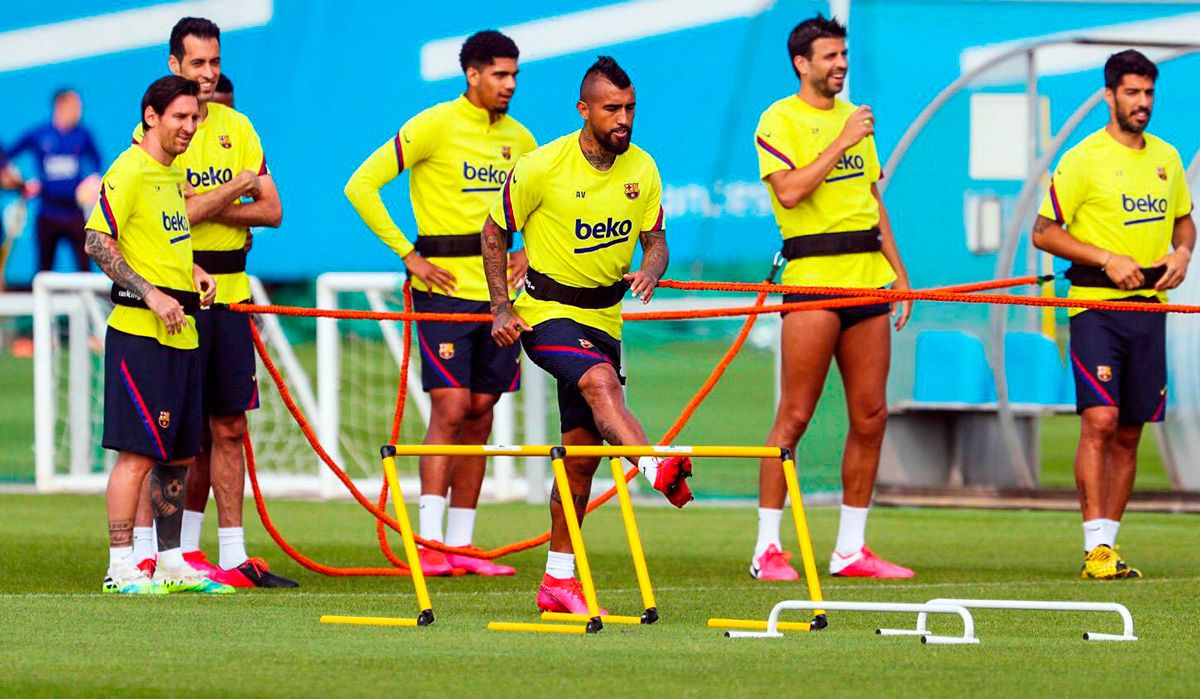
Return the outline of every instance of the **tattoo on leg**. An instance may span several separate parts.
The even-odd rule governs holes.
[[[176,467],[156,462],[151,472],[151,481],[150,494],[157,532],[159,552],[180,547],[181,528],[183,512],[184,485],[187,471],[186,467]]]
[[[132,533],[133,527],[133,520],[117,520],[109,522],[109,539],[110,547],[114,548],[131,546],[133,537]]]

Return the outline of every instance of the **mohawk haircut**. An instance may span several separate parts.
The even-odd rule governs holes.
[[[468,37],[462,46],[459,56],[460,64],[464,74],[469,67],[479,68],[490,65],[498,58],[510,58],[516,61],[519,57],[519,49],[513,40],[505,34],[495,30],[482,30]]]
[[[601,78],[606,79],[619,89],[626,89],[632,85],[632,81],[628,75],[611,56],[601,55],[586,71],[580,84],[580,101],[586,101],[586,93],[590,84]]]
[[[1159,73],[1157,65],[1138,50],[1129,49],[1111,55],[1107,60],[1104,67],[1104,79],[1106,88],[1114,90],[1118,87],[1125,75],[1135,75],[1148,78],[1152,81],[1156,81]]]
[[[847,35],[847,27],[833,18],[827,18],[819,12],[815,17],[800,23],[793,29],[788,38],[787,44],[789,55],[789,61],[799,78],[799,73],[795,68],[794,58],[801,55],[807,59],[812,59],[812,46],[815,41],[822,38],[836,38],[845,39]]]

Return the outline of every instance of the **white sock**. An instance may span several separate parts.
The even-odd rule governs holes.
[[[156,546],[154,532],[154,527],[133,527],[133,545],[131,554],[134,559],[135,563],[140,562],[148,558],[154,558],[156,553]]]
[[[185,563],[182,554],[182,549],[178,547],[175,548],[159,551],[157,555],[157,569],[177,569],[183,567]]]
[[[245,548],[243,527],[218,527],[219,557],[219,563],[220,567],[227,570],[232,569],[245,562],[248,558]]]
[[[858,552],[865,546],[865,532],[869,510],[869,508],[853,507],[843,504],[841,508],[840,522],[835,550],[844,557]]]
[[[547,562],[545,571],[547,575],[557,579],[570,579],[574,578],[575,566],[575,561],[573,553],[564,553],[549,551],[547,557]]]
[[[653,486],[656,482],[659,463],[659,459],[651,456],[643,456],[638,459],[637,468],[650,483]]]
[[[1098,546],[1105,544],[1106,533],[1105,520],[1103,519],[1088,520],[1083,522],[1084,542],[1084,548],[1085,552],[1089,552]]]
[[[423,538],[441,542],[444,541],[442,523],[443,517],[445,513],[447,500],[444,496],[422,494],[419,498],[419,534]]]
[[[109,567],[112,568],[127,563],[132,566],[138,562],[133,560],[134,556],[132,545],[123,547],[110,547],[109,551],[110,555],[110,560]]]
[[[461,547],[469,546],[472,542],[476,513],[475,508],[462,508],[450,507],[447,514],[446,537],[444,543],[450,546]]]
[[[758,536],[754,554],[755,559],[762,555],[768,547],[773,544],[782,550],[780,539],[780,526],[784,510],[758,507]]]
[[[199,550],[202,525],[204,518],[204,512],[197,512],[185,509],[182,516],[181,535],[181,547],[185,553]]]
[[[1102,530],[1102,539],[1101,543],[1108,545],[1115,548],[1117,535],[1120,527],[1120,522],[1112,519],[1100,519]]]

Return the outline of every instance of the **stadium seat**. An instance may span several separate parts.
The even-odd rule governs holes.
[[[1064,365],[1055,342],[1041,333],[1033,332],[1008,332],[1005,337],[1005,367],[1010,401],[1014,403],[1025,403],[1051,405],[1063,402],[1063,383]],[[1072,381],[1072,394],[1070,402],[1074,402]]]
[[[993,374],[987,361],[984,345],[976,336],[960,331],[923,331],[917,337],[914,397],[916,402],[977,404],[993,402],[997,400]]]

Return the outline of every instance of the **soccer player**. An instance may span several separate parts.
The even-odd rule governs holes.
[[[196,262],[215,276],[218,303],[247,302],[251,295],[246,271],[246,235],[250,226],[279,227],[283,209],[258,136],[248,117],[213,100],[221,70],[220,28],[208,19],[187,17],[178,20],[170,35],[168,65],[171,72],[199,84],[200,121],[189,149],[176,160],[186,172],[188,187],[187,211],[191,222]],[[215,580],[237,587],[298,587],[296,582],[272,573],[263,559],[248,557],[244,544],[243,513],[245,465],[243,442],[247,429],[246,412],[259,406],[255,358],[248,315],[214,307],[197,314],[204,416],[208,427],[195,468],[189,471],[183,523],[184,558]],[[198,547],[210,482],[218,508],[219,564],[213,565]],[[149,536],[149,522],[139,515],[140,539]],[[141,141],[141,133],[135,129],[133,141]]]
[[[174,163],[195,135],[199,113],[196,83],[169,75],[152,83],[142,99],[143,140],[120,155],[103,177],[99,203],[87,224],[86,251],[114,282],[111,297],[116,307],[110,315],[105,343],[105,406],[103,447],[119,452],[107,488],[110,561],[102,592],[122,594],[149,594],[180,591],[231,593],[233,588],[213,582],[187,564],[179,544],[185,474],[200,446],[198,343],[195,318],[201,306],[211,304],[216,294],[214,278],[193,262],[190,228],[183,194],[184,174]],[[139,492],[149,473],[158,543],[158,564],[152,580],[134,564],[132,530]]]
[[[66,238],[73,251],[77,270],[85,272],[90,270],[89,258],[84,249],[84,213],[76,200],[76,190],[84,180],[97,174],[100,166],[100,157],[90,132],[80,123],[83,108],[79,94],[74,89],[60,89],[52,96],[52,114],[50,122],[30,130],[13,144],[8,155],[13,160],[26,151],[34,153],[38,179],[28,183],[40,201],[36,222],[39,272],[53,269],[59,240]]]
[[[1033,242],[1038,248],[1073,262],[1067,273],[1070,299],[1135,301],[1150,304],[1166,301],[1166,293],[1184,280],[1197,237],[1183,163],[1174,147],[1145,131],[1153,110],[1158,67],[1140,52],[1128,50],[1111,55],[1104,66],[1105,99],[1110,111],[1109,123],[1066,152],[1059,162],[1033,228]],[[1081,429],[1074,467],[1084,529],[1083,579],[1140,579],[1141,571],[1128,565],[1116,551],[1116,536],[1135,478],[1138,446],[1145,423],[1163,420],[1167,401],[1165,315],[1160,313],[1118,312],[1094,309],[1070,311],[1070,361],[1074,369]]]
[[[659,172],[651,155],[631,144],[636,95],[628,74],[610,57],[602,56],[584,73],[577,109],[584,122],[582,129],[557,139],[520,159],[493,205],[482,232],[484,262],[494,317],[492,335],[503,348],[520,341],[529,357],[556,378],[563,445],[647,445],[645,431],[625,405],[620,369],[621,301],[627,290],[648,303],[668,264]],[[587,609],[574,570],[574,557],[557,488],[551,494],[552,531],[546,569],[536,601],[540,610],[586,613]],[[685,478],[691,475],[691,459],[642,457],[635,462],[646,478],[678,508],[693,499]],[[524,293],[512,304],[505,272],[508,236],[515,230],[523,231],[529,263]],[[582,519],[599,459],[570,457],[565,461],[574,506]],[[631,273],[632,258],[639,239],[643,250],[642,268]]]
[[[231,80],[225,73],[221,73],[218,77],[213,97],[211,101],[234,109],[234,87]]]
[[[514,161],[538,145],[528,130],[507,113],[516,87],[519,49],[510,38],[496,31],[481,31],[467,38],[460,51],[460,61],[467,83],[465,94],[418,113],[353,172],[344,192],[368,227],[402,259],[412,283],[415,311],[436,313],[487,313],[489,295],[482,268],[479,232],[493,198],[507,178]],[[488,323],[421,322],[416,325],[422,361],[422,381],[432,405],[425,443],[484,444],[490,435],[495,404],[503,394],[519,387],[519,347],[501,347],[492,339]],[[422,456],[419,530],[421,537],[459,547],[471,547],[478,499],[485,471],[485,457]],[[403,235],[386,210],[378,190],[405,170],[410,170],[410,196],[419,234],[414,244]],[[422,567],[426,575],[451,575],[456,568],[480,575],[514,575],[514,568],[473,557],[420,549]],[[509,293],[524,275],[525,255],[517,252],[508,271]],[[443,515],[447,521],[443,538]]]
[[[786,285],[910,288],[876,182],[882,177],[873,137],[874,125],[871,107],[854,105],[837,97],[844,87],[847,69],[846,27],[820,14],[795,26],[788,39],[788,50],[800,84],[799,92],[778,100],[762,114],[755,134],[761,177],[768,185],[775,217],[784,240],[782,255],[788,260],[782,278]],[[839,531],[829,570],[833,575],[882,578],[912,577],[912,571],[879,558],[865,545],[865,530],[887,417],[886,386],[890,360],[889,303],[852,308],[785,313],[782,322],[782,393],[767,445],[795,448],[811,419],[824,386],[831,360],[835,358],[844,384],[849,422],[842,467],[843,494]],[[780,546],[779,532],[787,486],[778,459],[764,459],[760,464],[759,534],[749,573],[759,580],[794,580],[798,577]],[[911,313],[911,303],[902,303],[894,327],[902,329]],[[804,293],[785,295],[785,303],[823,298]]]

